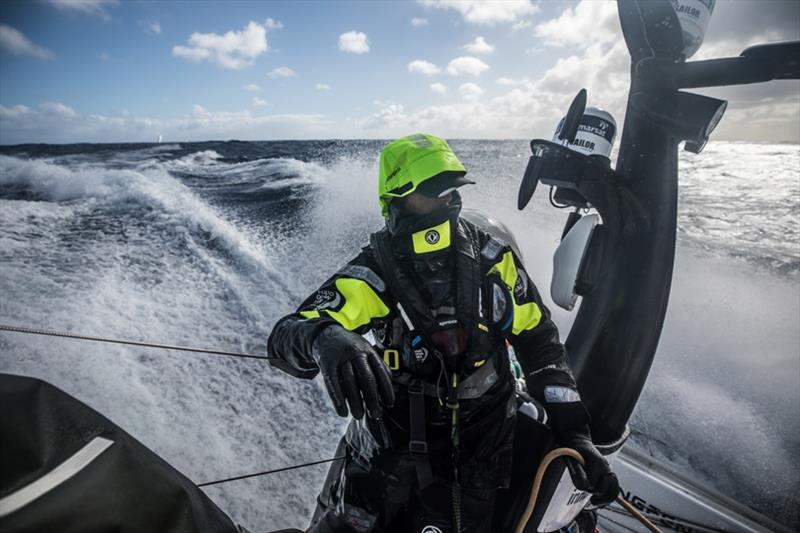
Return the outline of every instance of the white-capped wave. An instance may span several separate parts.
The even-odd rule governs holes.
[[[181,144],[157,144],[159,145],[151,146],[145,150],[154,153],[159,153],[175,151],[181,149]]]
[[[222,157],[219,153],[213,150],[204,150],[187,155],[171,161],[170,164],[176,167],[193,167],[213,165],[217,163]]]
[[[172,225],[176,231],[186,228],[195,232],[199,231],[206,232],[215,243],[220,244],[239,259],[252,266],[275,273],[265,255],[247,236],[162,168],[155,166],[140,170],[106,169],[85,165],[70,168],[46,161],[36,160],[24,160],[7,156],[0,156],[0,186],[9,185],[23,186],[38,198],[55,202],[74,201],[83,199],[114,204],[134,202],[159,209],[161,214],[160,222]]]
[[[162,164],[165,169],[210,179],[220,187],[234,187],[238,185],[249,185],[251,192],[262,190],[276,190],[289,187],[306,185],[315,186],[325,181],[331,174],[329,168],[314,162],[308,162],[288,157],[264,158],[234,162],[223,161],[223,156],[212,150],[192,154]]]
[[[291,158],[273,158],[275,159],[264,160],[262,169],[265,173],[260,178],[262,189],[277,189],[291,186],[312,185],[320,185],[336,173],[336,169],[330,169],[313,162],[306,162]]]

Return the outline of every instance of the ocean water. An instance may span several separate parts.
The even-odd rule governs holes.
[[[337,268],[352,257],[382,223],[377,207],[375,178],[381,141],[231,142],[0,147],[0,323],[201,347],[263,353],[269,329]],[[692,473],[698,479],[792,527],[799,528],[800,388],[800,145],[712,142],[699,157],[682,151],[677,258],[670,305],[655,363],[631,423],[634,444]],[[335,415],[320,381],[302,381],[283,374],[261,361],[230,359],[2,332],[0,336],[0,371],[36,376],[52,382],[112,419],[197,483],[329,457],[346,422]],[[464,189],[464,206],[480,208],[504,221],[518,237],[530,274],[547,299],[554,250],[567,214],[551,208],[542,189],[523,213],[515,209],[517,188],[529,154],[526,141],[453,141],[453,146],[478,184]],[[327,467],[323,465],[207,488],[207,493],[237,521],[254,531],[306,526]],[[573,315],[549,305],[565,338]]]

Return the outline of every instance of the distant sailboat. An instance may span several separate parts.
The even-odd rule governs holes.
[[[158,137],[157,143],[161,143],[162,141],[162,137],[161,133]]]

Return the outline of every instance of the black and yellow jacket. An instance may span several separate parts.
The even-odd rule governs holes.
[[[476,301],[477,313],[456,312],[456,317],[446,317],[443,322],[470,322],[470,351],[461,366],[459,397],[464,428],[476,424],[489,413],[504,409],[514,393],[514,378],[510,370],[507,342],[512,347],[525,375],[529,393],[548,408],[554,428],[583,425],[587,422],[557,329],[535,286],[512,248],[463,219],[454,219],[394,241],[400,271],[413,270],[408,261],[440,261],[449,254],[457,264],[475,264],[477,298],[459,299],[466,287],[453,286],[460,296],[454,301]],[[428,397],[426,422],[431,426],[444,425],[448,416],[442,402],[442,361],[431,353],[436,351],[409,317],[401,302],[392,291],[397,273],[384,272],[375,251],[378,233],[362,252],[327,280],[299,306],[297,311],[283,318],[275,325],[268,342],[268,354],[271,364],[296,377],[313,378],[319,371],[311,355],[313,341],[320,330],[335,324],[360,334],[372,333],[377,349],[392,370],[397,400],[394,408],[385,413],[388,422],[401,430],[408,422],[404,388],[413,379],[423,379]],[[412,274],[407,281],[420,282]],[[505,298],[506,306],[497,304]],[[436,312],[429,319],[436,320]]]

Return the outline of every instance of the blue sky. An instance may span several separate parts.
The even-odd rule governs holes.
[[[606,108],[622,121],[629,68],[614,4],[600,1],[528,2],[464,2],[437,0],[410,2],[216,2],[155,2],[100,0],[4,0],[0,14],[0,143],[43,142],[153,141],[161,134],[168,140],[312,138],[386,138],[416,130],[432,131],[449,137],[518,138],[549,135],[571,97],[582,87],[588,87],[590,104]],[[775,82],[756,87],[718,90],[713,94],[731,99],[730,109],[715,137],[738,140],[800,140],[798,83]],[[797,2],[719,2],[699,57],[735,55],[750,43],[800,38],[800,13]]]

